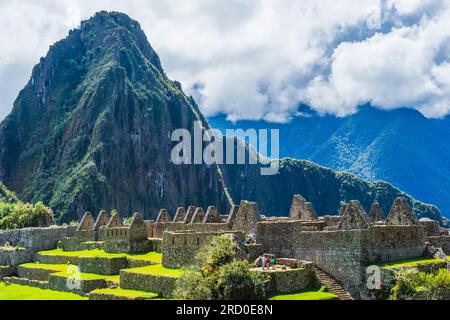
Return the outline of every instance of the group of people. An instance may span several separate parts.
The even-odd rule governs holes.
[[[275,257],[270,257],[260,256],[254,263],[262,268],[262,270],[275,270],[275,266],[277,262]]]

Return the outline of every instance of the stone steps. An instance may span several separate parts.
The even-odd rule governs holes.
[[[315,269],[315,273],[320,282],[324,285],[333,293],[337,296],[339,300],[354,300],[350,293],[347,292],[340,283],[339,283],[333,278],[332,277],[316,267]]]

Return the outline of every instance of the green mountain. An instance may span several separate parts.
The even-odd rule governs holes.
[[[361,107],[357,113],[346,117],[340,118],[329,115],[322,116],[308,108],[302,107],[302,115],[285,124],[271,124],[263,122],[245,121],[234,123],[228,122],[223,115],[209,119],[211,125],[222,130],[229,128],[272,128],[280,130],[280,156],[306,159],[335,170],[351,172],[363,179],[370,181],[382,180],[387,181],[416,198],[438,206],[445,214],[450,215],[450,149],[447,142],[450,138],[450,127],[449,118],[441,119],[427,119],[417,111],[410,109],[401,109],[386,111],[365,105]]]
[[[311,163],[287,159],[283,160],[280,175],[269,177],[260,176],[258,166],[173,165],[170,155],[175,144],[168,137],[175,129],[184,128],[193,131],[194,121],[199,120],[208,127],[193,99],[185,96],[179,83],[169,80],[162,69],[160,61],[137,22],[120,13],[101,12],[83,23],[79,29],[71,31],[68,37],[52,46],[47,54],[34,69],[30,81],[20,93],[9,116],[0,124],[0,179],[24,201],[41,201],[50,205],[61,223],[80,218],[85,211],[98,212],[101,208],[116,209],[124,215],[139,211],[147,217],[154,216],[161,207],[173,211],[180,206],[196,205],[201,206],[216,205],[224,212],[233,203],[244,199],[257,201],[266,215],[287,215],[292,196],[299,192],[315,205],[319,214],[335,214],[344,201],[359,199],[367,206],[377,198],[386,210],[396,196],[405,194],[385,183],[377,184],[365,182],[353,176],[335,172]],[[440,213],[435,207],[422,204],[408,197],[418,215],[441,219]]]
[[[129,215],[134,211],[155,213],[161,207],[173,208],[194,203],[205,206],[212,203],[225,205],[227,201],[220,179],[215,168],[203,166],[173,166],[170,161],[172,144],[167,137],[170,132],[178,128],[191,128],[199,113],[196,104],[184,95],[177,84],[169,80],[163,72],[159,58],[149,44],[139,24],[123,14],[101,12],[91,19],[82,23],[81,28],[70,32],[68,37],[52,46],[47,54],[34,69],[30,81],[20,93],[10,114],[0,126],[0,176],[2,181],[23,199],[33,201],[41,200],[50,205],[63,222],[79,218],[87,209],[97,213],[100,208],[114,208]]]

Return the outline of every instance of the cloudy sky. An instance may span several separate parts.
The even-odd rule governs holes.
[[[385,109],[404,107],[415,108],[428,117],[442,117],[450,112],[450,0],[215,0],[164,0],[130,0],[124,1],[102,0],[0,0],[0,34],[2,41],[0,48],[0,119],[8,114],[19,91],[29,79],[32,68],[47,51],[49,46],[99,10],[113,10],[125,12],[140,22],[152,45],[157,51],[170,78],[179,80],[187,93],[194,96],[207,116],[223,112],[232,120],[245,119],[262,119],[275,122],[289,121],[295,115],[299,103],[305,103],[322,113],[331,113],[342,116],[355,112],[358,105],[369,103]]]

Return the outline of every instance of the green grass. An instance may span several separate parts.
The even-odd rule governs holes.
[[[417,266],[434,264],[443,262],[443,260],[432,258],[428,258],[418,257],[420,258],[409,259],[379,264],[380,267],[388,269],[400,268],[401,267],[412,267]],[[450,255],[446,258],[450,259]]]
[[[76,270],[77,266],[72,265],[60,264],[52,264],[30,263],[20,265],[21,267],[38,269],[42,269],[54,271],[54,275],[64,277],[71,277],[75,275],[70,270]],[[80,279],[85,280],[93,280],[104,279],[116,283],[120,282],[120,275],[112,275],[112,276],[96,274],[86,273],[79,273]]]
[[[16,284],[6,286],[4,283],[0,283],[0,300],[87,300],[87,298],[71,293],[60,292],[56,291],[48,290],[43,290],[38,288],[34,288],[26,286],[14,285]]]
[[[160,264],[156,265],[154,265],[138,268],[127,269],[121,270],[125,272],[144,274],[159,276],[175,277],[179,277],[185,272],[181,269],[170,269],[165,267]]]
[[[152,262],[157,264],[161,264],[162,262],[162,254],[157,252],[147,252],[149,253],[141,254],[127,254],[127,257],[131,259],[138,260],[140,260]]]
[[[147,292],[134,290],[128,290],[120,288],[117,288],[113,289],[97,289],[90,293],[94,293],[103,294],[109,295],[126,298],[134,299],[138,298],[149,299],[154,299],[158,297],[158,294],[154,293]]]
[[[84,280],[97,280],[102,279],[118,284],[120,283],[120,276],[118,275],[109,276],[105,275],[86,273],[80,273],[76,275],[79,279]],[[64,277],[68,278],[70,277],[74,277],[74,274],[66,271],[62,271],[64,272],[59,272],[52,274],[59,277]]]
[[[268,300],[334,300],[338,297],[332,293],[328,292],[325,287],[321,287],[319,290],[309,289],[302,290],[297,292],[289,293],[275,293],[270,296]]]
[[[128,255],[124,254],[112,253],[107,253],[103,250],[99,249],[88,250],[76,251],[64,251],[61,249],[53,249],[55,250],[43,251],[39,252],[39,254],[44,255],[52,256],[75,257],[99,257],[110,258],[125,257]]]
[[[111,258],[115,258],[126,257],[130,259],[150,261],[158,264],[162,262],[162,254],[157,252],[150,252],[143,254],[138,254],[116,253],[108,253],[103,250],[99,249],[88,250],[76,251],[64,251],[61,249],[53,249],[55,250],[42,251],[38,253],[45,256],[51,256],[74,257],[88,257]]]

